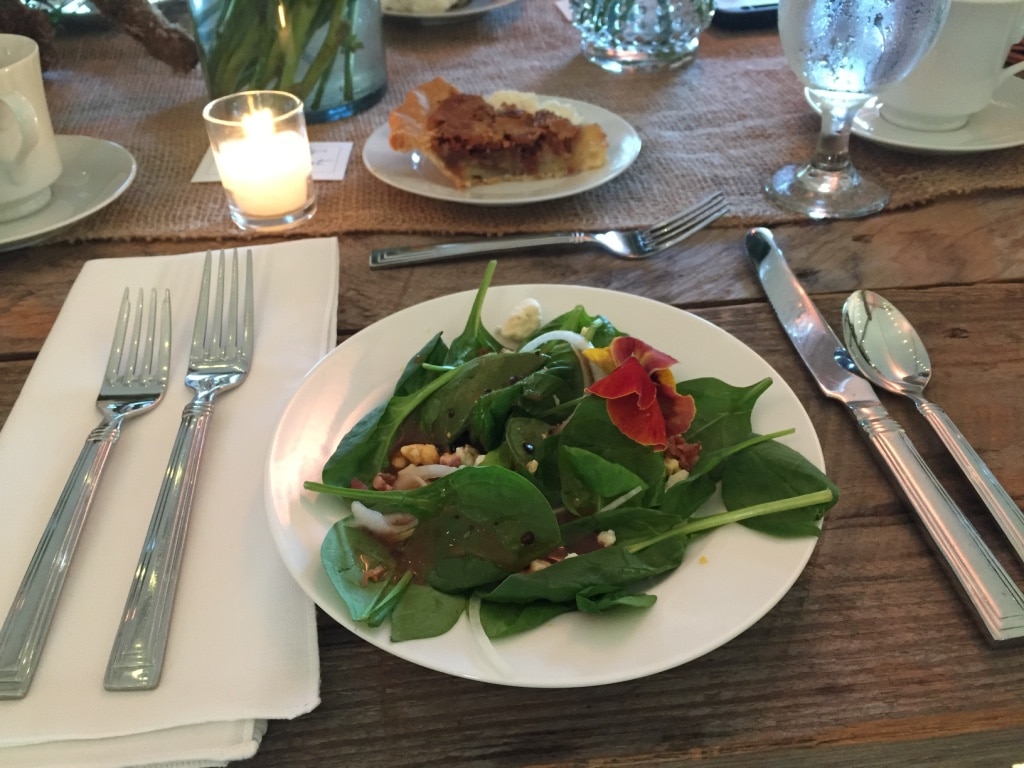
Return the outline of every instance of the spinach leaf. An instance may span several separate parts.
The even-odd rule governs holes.
[[[687,540],[680,536],[655,542],[635,552],[620,544],[562,560],[544,569],[530,573],[517,573],[509,576],[483,597],[485,602],[524,603],[543,601],[555,603],[576,602],[578,594],[583,593],[589,598],[620,591],[642,580],[673,570],[681,563]]]
[[[394,599],[388,600],[389,596],[398,597],[408,584],[408,579],[403,583],[396,583],[397,565],[386,546],[362,529],[351,527],[343,520],[332,526],[321,545],[321,560],[329,578],[345,604],[353,620],[371,623],[371,619],[377,617],[377,624],[385,618],[387,611],[381,607],[394,606]]]
[[[692,396],[697,404],[696,414],[685,436],[690,443],[700,443],[704,451],[712,452],[745,440],[752,435],[751,415],[757,400],[773,381],[768,377],[748,387],[735,387],[715,378],[698,378],[677,383],[676,389],[680,394]]]
[[[482,436],[473,434],[471,427],[487,420],[497,421],[506,418],[518,395],[517,382],[543,365],[544,357],[531,353],[487,354],[473,359],[459,366],[455,375],[420,401],[415,409],[408,413],[408,418],[400,433],[393,436],[389,445],[425,442],[440,446],[450,446]],[[477,445],[487,450],[496,444],[496,439],[485,445]]]
[[[365,414],[345,436],[325,464],[321,474],[324,483],[336,486],[349,485],[355,477],[366,485],[370,483],[374,475],[388,464],[390,450],[394,439],[406,418],[430,395],[460,374],[462,368],[456,368],[444,373],[410,394],[395,396]]]
[[[503,467],[476,467],[460,469],[423,487],[408,491],[378,491],[333,486],[307,482],[306,489],[363,502],[380,513],[405,513],[416,517],[419,522],[409,537],[403,541],[400,555],[390,554],[397,568],[412,569],[429,584],[444,592],[456,592],[495,582],[527,565],[533,560],[546,554],[561,544],[560,532],[551,507],[530,481]],[[377,548],[367,551],[376,556]]]
[[[508,604],[483,601],[480,607],[481,624],[487,637],[494,639],[510,636],[535,628],[560,615],[577,609],[574,603],[554,603],[539,601],[523,604]]]
[[[400,396],[411,395],[425,386],[440,375],[439,367],[443,366],[449,350],[441,338],[442,333],[437,333],[421,350],[409,360],[396,385],[392,395]]]
[[[595,347],[607,347],[616,336],[622,335],[608,319],[602,315],[589,315],[581,304],[577,306],[546,323],[531,335],[530,339],[536,338],[546,333],[554,331],[568,331],[579,333],[589,339]]]
[[[839,499],[839,489],[828,477],[798,452],[781,443],[773,441],[757,445],[732,457],[723,469],[722,484],[722,499],[727,509],[731,510],[826,489],[833,495],[830,502],[743,521],[746,526],[778,536],[820,536],[819,522],[829,508]]]
[[[503,349],[501,343],[482,325],[481,316],[483,303],[497,264],[493,259],[488,264],[474,300],[465,328],[450,344],[445,363],[449,365],[458,365],[487,352],[496,352]]]
[[[469,599],[462,595],[452,595],[444,593],[425,585],[411,584],[391,615],[390,639],[395,642],[440,636],[451,629],[465,610]]]
[[[621,433],[608,417],[605,401],[596,397],[588,396],[583,398],[559,435],[559,474],[561,482],[563,503],[576,514],[589,514],[595,510],[593,492],[576,473],[564,450],[568,447],[584,449],[611,463],[620,465],[640,478],[644,482],[645,492],[634,501],[645,506],[656,506],[660,501],[664,488],[665,468],[662,454],[633,441]]]

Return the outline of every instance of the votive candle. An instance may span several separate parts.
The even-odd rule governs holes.
[[[312,178],[312,164],[301,100],[289,93],[273,91],[250,91],[219,98],[206,106],[204,114],[214,158],[227,198],[232,219],[243,229],[283,229],[292,227],[311,217],[315,209],[315,194]]]

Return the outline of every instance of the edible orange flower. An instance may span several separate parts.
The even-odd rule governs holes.
[[[670,439],[683,433],[688,429],[695,414],[695,404],[692,397],[678,394],[670,367],[677,362],[674,358],[655,349],[639,339],[624,336],[615,338],[609,347],[584,350],[585,356],[609,374],[585,390],[607,401],[607,410],[612,423],[625,435],[639,444],[651,446],[657,450],[665,450]]]

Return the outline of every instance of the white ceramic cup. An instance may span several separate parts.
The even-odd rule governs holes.
[[[963,127],[973,115],[979,113],[990,103],[997,88],[1004,80],[1024,68],[1024,62],[1005,68],[1005,62],[1012,45],[1024,36],[1024,0],[952,0],[948,18],[934,46],[905,79],[878,94],[882,118],[895,125],[917,131],[951,131]]]
[[[61,174],[62,166],[53,132],[44,91],[38,46],[31,38],[10,34],[0,34],[0,223],[32,214],[47,204],[51,196],[51,186]]]

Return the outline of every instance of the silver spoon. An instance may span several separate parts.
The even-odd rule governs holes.
[[[927,419],[962,469],[994,517],[1020,558],[1024,561],[1024,514],[1009,495],[943,409],[926,399],[923,394],[932,372],[929,356],[918,334],[902,313],[882,296],[869,290],[858,290],[849,296],[843,306],[843,332],[850,355],[862,374],[876,384],[892,392],[904,395],[914,402],[919,412]]]

